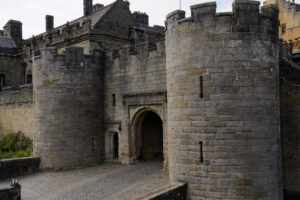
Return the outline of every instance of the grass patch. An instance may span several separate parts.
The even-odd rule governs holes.
[[[13,132],[3,136],[0,139],[0,159],[18,158],[23,157],[29,157],[32,155],[33,149],[33,144],[31,139],[27,137],[21,132],[17,132]]]

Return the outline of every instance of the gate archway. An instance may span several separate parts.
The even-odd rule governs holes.
[[[147,160],[153,158],[163,158],[163,122],[160,116],[153,110],[149,109],[145,109],[137,113],[133,119],[131,127],[132,131],[131,158],[134,160]]]

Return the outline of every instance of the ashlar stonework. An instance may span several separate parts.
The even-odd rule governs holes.
[[[20,130],[33,139],[35,156],[40,157],[42,170],[62,170],[86,167],[100,164],[104,161],[117,161],[127,165],[156,157],[163,160],[165,171],[169,173],[171,182],[187,182],[188,199],[257,199],[280,200],[284,198],[300,198],[299,179],[299,125],[299,79],[300,63],[287,46],[283,48],[278,36],[278,8],[273,5],[260,6],[258,1],[234,0],[232,12],[216,13],[216,3],[206,3],[191,6],[191,17],[185,18],[185,11],[177,10],[167,16],[166,27],[149,26],[147,13],[131,12],[127,1],[118,0],[109,5],[93,4],[92,0],[84,0],[84,16],[59,27],[54,27],[54,16],[46,15],[46,31],[23,41],[21,22],[10,20],[0,33],[0,134]]]

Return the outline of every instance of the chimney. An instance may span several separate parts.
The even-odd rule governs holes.
[[[94,5],[93,6],[93,12],[95,12],[99,10],[105,6],[102,4],[98,4],[98,3]]]
[[[84,4],[84,16],[90,16],[88,15],[92,14],[93,10],[93,0],[83,0]]]
[[[13,20],[9,20],[5,26],[4,25],[4,30],[3,30],[5,38],[6,37],[8,37],[14,40],[18,47],[21,47],[23,41],[22,34],[22,23],[19,21]]]
[[[54,17],[50,15],[46,15],[46,32],[51,32],[49,31],[53,30],[54,26]]]
[[[147,14],[146,13],[138,12],[134,12],[133,14],[133,18],[134,17],[136,22],[139,24],[149,25],[149,18]]]

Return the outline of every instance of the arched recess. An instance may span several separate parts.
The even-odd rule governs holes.
[[[133,163],[137,160],[146,160],[153,157],[158,157],[161,151],[161,157],[164,157],[163,152],[164,152],[163,147],[163,135],[164,133],[162,116],[154,109],[147,107],[138,110],[134,115],[131,120],[130,127],[130,158]]]

